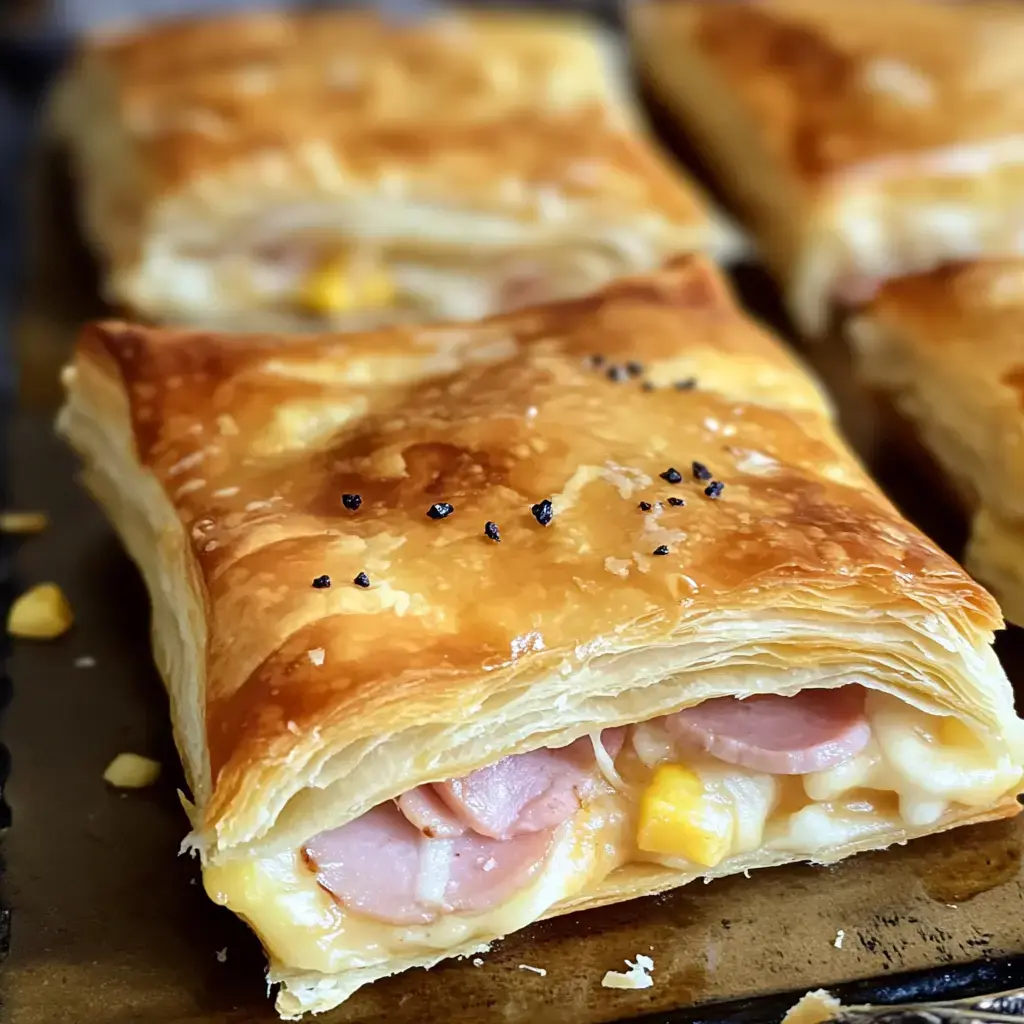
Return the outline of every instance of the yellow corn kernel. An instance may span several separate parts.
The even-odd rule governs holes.
[[[73,617],[71,608],[63,593],[55,583],[44,583],[34,587],[19,596],[12,604],[7,619],[7,630],[10,636],[33,639],[53,639],[64,633],[72,625]]]
[[[357,310],[379,308],[392,303],[395,293],[394,284],[383,268],[376,266],[355,269],[351,259],[346,256],[335,256],[325,261],[307,277],[303,285],[300,298],[302,305],[311,312],[324,316]]]
[[[104,781],[116,788],[144,788],[156,782],[161,772],[161,765],[152,759],[133,753],[126,752],[117,755],[106,768],[103,774]]]
[[[640,849],[649,852],[682,857],[709,868],[719,863],[729,852],[732,840],[733,818],[731,807],[706,789],[697,774],[679,764],[664,764],[658,767],[650,784],[642,795],[637,843]]]

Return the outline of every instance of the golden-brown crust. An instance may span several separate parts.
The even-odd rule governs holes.
[[[1024,69],[1018,57],[1024,44],[1024,13],[1018,4],[995,0],[961,3],[930,0],[889,0],[882,6],[855,0],[770,0],[718,3],[649,0],[637,14],[663,39],[672,32],[698,51],[738,95],[770,152],[807,186],[876,160],[1018,135],[1024,114]]]
[[[272,189],[282,181],[346,193],[390,177],[420,196],[473,206],[508,205],[536,209],[536,192],[598,202],[620,210],[654,212],[684,223],[705,219],[700,200],[636,133],[601,39],[584,22],[547,15],[460,14],[414,22],[389,22],[364,11],[333,11],[302,14],[260,13],[181,23],[89,44],[82,53],[71,85],[98,74],[111,82],[114,106],[101,116],[116,119],[128,135],[143,205],[171,192],[209,190],[227,174],[233,187]]]
[[[286,341],[273,336],[237,337],[109,323],[87,327],[77,348],[76,374],[99,372],[128,399],[136,457],[167,492],[187,534],[207,611],[206,728],[215,791],[205,819],[213,823],[242,796],[256,767],[286,758],[299,738],[337,721],[357,724],[475,704],[523,674],[542,675],[614,635],[618,644],[645,647],[678,626],[724,608],[755,615],[799,591],[841,589],[853,602],[937,611],[968,630],[989,631],[1000,623],[993,600],[891,508],[839,441],[817,387],[778,342],[739,312],[716,270],[702,260],[685,259],[663,272],[618,282],[595,296],[463,326],[443,326]],[[689,469],[693,459],[706,463],[726,487],[718,501],[706,496]],[[633,378],[613,382],[606,368],[637,360],[654,391]],[[545,497],[555,499],[555,520],[544,528],[530,512]],[[456,506],[452,517],[434,522],[426,510],[441,500]],[[341,506],[344,492],[363,496],[357,513]],[[500,544],[483,536],[488,520],[500,524]],[[671,466],[685,476],[676,486],[658,478]],[[364,570],[373,584],[364,591],[351,583]],[[331,589],[313,589],[312,578],[327,573]],[[692,377],[697,387],[677,390],[672,382]],[[664,503],[641,512],[639,501]]]

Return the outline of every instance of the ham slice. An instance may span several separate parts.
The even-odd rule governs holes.
[[[479,913],[506,901],[529,883],[542,867],[553,839],[553,830],[526,833],[504,842],[468,833],[454,838],[428,839],[408,820],[393,802],[380,805],[342,827],[318,834],[305,845],[304,854],[316,871],[319,884],[349,910],[376,920],[396,924],[428,924],[445,912]]]
[[[431,785],[421,785],[399,797],[396,802],[399,809],[409,822],[429,838],[451,838],[464,834],[469,828],[450,810]]]
[[[809,689],[789,698],[775,695],[756,695],[743,700],[730,697],[713,699],[665,718],[665,725],[669,732],[689,750],[709,753],[724,761],[767,773],[789,775],[805,774],[829,768],[853,757],[864,749],[871,737],[870,726],[863,713],[865,693],[860,686],[848,686],[838,689]]]
[[[450,810],[470,828],[480,835],[500,839],[553,828],[570,818],[580,807],[581,797],[596,784],[599,777],[590,737],[584,737],[567,746],[558,749],[546,748],[504,758],[465,777],[435,784],[434,789]],[[613,729],[602,732],[602,741],[611,758],[617,754],[624,741],[625,730]]]

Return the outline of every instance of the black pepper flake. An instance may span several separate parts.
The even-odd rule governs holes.
[[[677,381],[673,385],[676,390],[685,391],[694,389],[697,384],[697,379],[693,377]]]
[[[720,497],[724,489],[724,483],[717,481],[712,481],[704,490],[705,495],[710,498],[715,499]]]
[[[636,361],[628,361],[625,365],[626,372],[631,377],[635,378],[640,376],[643,372],[643,365]]]
[[[676,469],[671,467],[659,475],[662,479],[671,484],[679,484],[682,480],[682,474]]]
[[[331,581],[329,576],[325,574],[326,575],[321,575],[313,579],[312,584],[313,588],[320,589],[325,589],[331,587]]]
[[[492,521],[488,521],[485,523],[484,532],[485,536],[491,540],[499,543],[501,539],[498,525]]]
[[[370,579],[366,572],[360,572],[353,580],[354,584],[362,588],[368,588],[371,584]]]
[[[669,554],[669,549],[667,545],[661,545],[653,550],[652,554],[655,556],[664,556]]]
[[[713,475],[707,466],[697,461],[692,461],[692,472],[695,479],[703,481],[711,480]]]
[[[548,526],[553,517],[553,507],[550,499],[545,499],[531,507],[531,511],[539,524],[543,526]]]
[[[454,506],[449,503],[443,502],[432,504],[427,511],[427,516],[434,520],[439,520],[447,518],[455,511]]]
[[[673,506],[679,507],[685,505],[685,500],[681,498],[675,497],[668,497],[668,503]]]
[[[646,512],[650,511],[653,507],[652,504],[646,501],[640,501],[638,507],[641,511]]]
[[[358,510],[362,503],[362,497],[358,494],[342,494],[342,500],[343,506],[350,511],[354,511]]]
[[[607,378],[614,382],[621,382],[627,379],[628,374],[626,369],[622,366],[613,364],[609,366],[606,372]]]

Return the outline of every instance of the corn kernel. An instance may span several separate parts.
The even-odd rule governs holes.
[[[28,534],[40,532],[48,526],[48,518],[45,512],[3,511],[0,515],[0,533],[11,534]]]
[[[73,622],[72,610],[60,588],[54,583],[45,583],[36,586],[19,596],[12,604],[7,619],[7,630],[10,636],[33,639],[53,639],[66,632]]]
[[[159,777],[162,768],[158,762],[134,753],[126,752],[117,755],[109,764],[103,774],[104,781],[116,788],[143,788],[153,784]]]
[[[681,765],[663,764],[657,769],[651,782],[642,795],[640,809],[640,822],[637,839],[639,848],[648,852],[679,856],[708,867],[716,865],[730,852],[734,822],[731,805],[707,790],[697,775]]]
[[[394,300],[395,293],[394,284],[386,272],[380,266],[371,266],[361,269],[354,269],[351,258],[344,256],[336,256],[326,260],[308,276],[303,285],[300,297],[301,304],[310,311],[320,315],[330,315],[358,310],[384,307]]]

